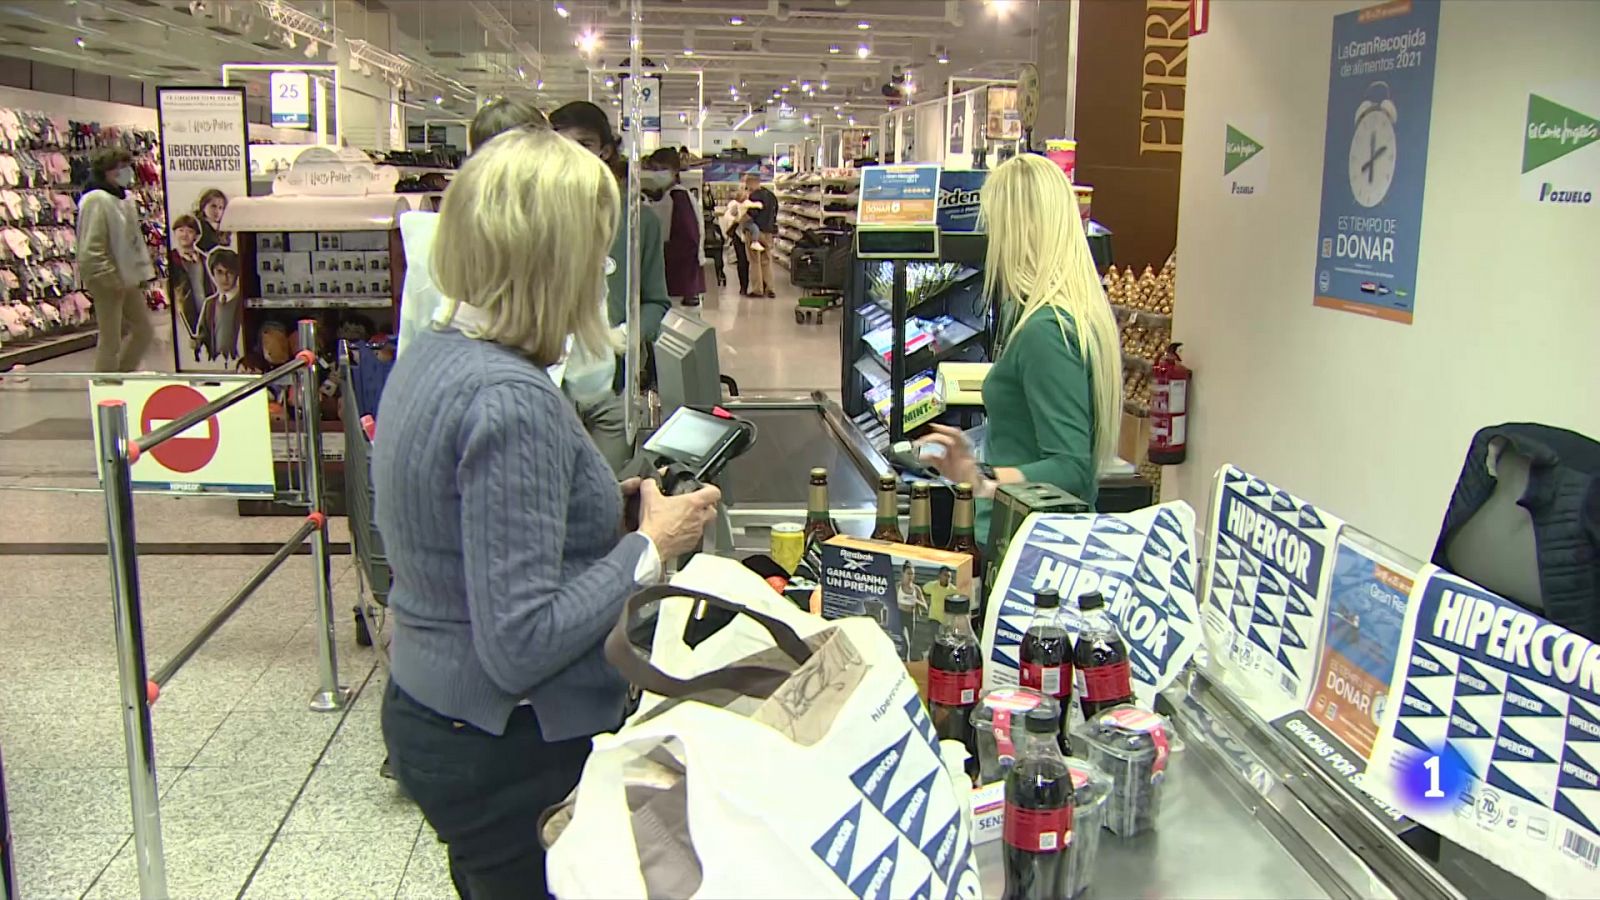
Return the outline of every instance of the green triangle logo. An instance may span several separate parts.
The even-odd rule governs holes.
[[[1243,133],[1231,125],[1226,125],[1226,134],[1224,175],[1230,174],[1241,165],[1261,152],[1264,148],[1261,144]]]
[[[1600,139],[1600,120],[1576,111],[1530,92],[1525,133],[1524,152],[1521,170],[1524,174],[1571,153]]]

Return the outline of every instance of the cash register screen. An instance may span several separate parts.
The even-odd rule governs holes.
[[[668,457],[686,464],[695,465],[701,462],[710,451],[731,432],[739,427],[735,420],[721,418],[686,407],[679,407],[645,444],[645,449],[655,455]]]

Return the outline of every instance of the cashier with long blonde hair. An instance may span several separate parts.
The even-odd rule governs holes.
[[[985,445],[978,449],[961,430],[938,424],[920,443],[943,445],[946,454],[938,469],[951,480],[971,482],[979,499],[978,536],[986,541],[991,497],[1001,483],[1042,482],[1062,488],[1092,505],[1097,497],[1099,468],[1114,459],[1122,405],[1121,353],[1117,326],[1093,261],[1071,183],[1057,165],[1041,156],[1026,153],[1002,164],[988,178],[981,193],[980,218],[988,237],[985,279],[987,293],[1000,299],[999,347],[982,391],[989,421]]]

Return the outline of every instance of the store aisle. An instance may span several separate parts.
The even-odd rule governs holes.
[[[176,898],[451,897],[443,850],[414,806],[377,772],[384,755],[377,713],[385,677],[374,650],[355,646],[350,615],[359,588],[349,555],[335,557],[335,610],[342,680],[358,692],[347,712],[320,715],[305,708],[317,679],[309,560],[293,557],[171,683],[153,711],[169,887]],[[24,898],[126,898],[137,894],[105,558],[83,554],[104,541],[102,500],[97,494],[0,490],[0,634],[5,636],[0,662],[0,736],[21,890]],[[794,323],[795,290],[781,271],[778,299],[739,298],[736,284],[708,297],[700,312],[718,330],[723,366],[747,394],[838,393],[838,316],[821,326]],[[84,383],[0,377],[0,486],[92,488],[96,482]],[[164,661],[262,561],[261,555],[149,556],[140,559],[148,654],[152,668]],[[140,541],[171,544],[277,542],[288,528],[284,518],[239,518],[231,501],[139,497],[136,510]],[[92,364],[92,350],[31,367],[33,371],[82,371]],[[171,369],[171,345],[157,341],[145,360],[151,369]],[[334,541],[348,539],[343,520],[334,520]]]

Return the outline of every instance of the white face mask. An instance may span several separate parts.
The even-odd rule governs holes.
[[[111,174],[111,182],[123,188],[131,187],[134,183],[134,171],[130,168],[124,167],[114,170]]]
[[[665,190],[673,184],[673,176],[671,172],[666,170],[642,170],[640,176],[641,190],[656,192]]]

